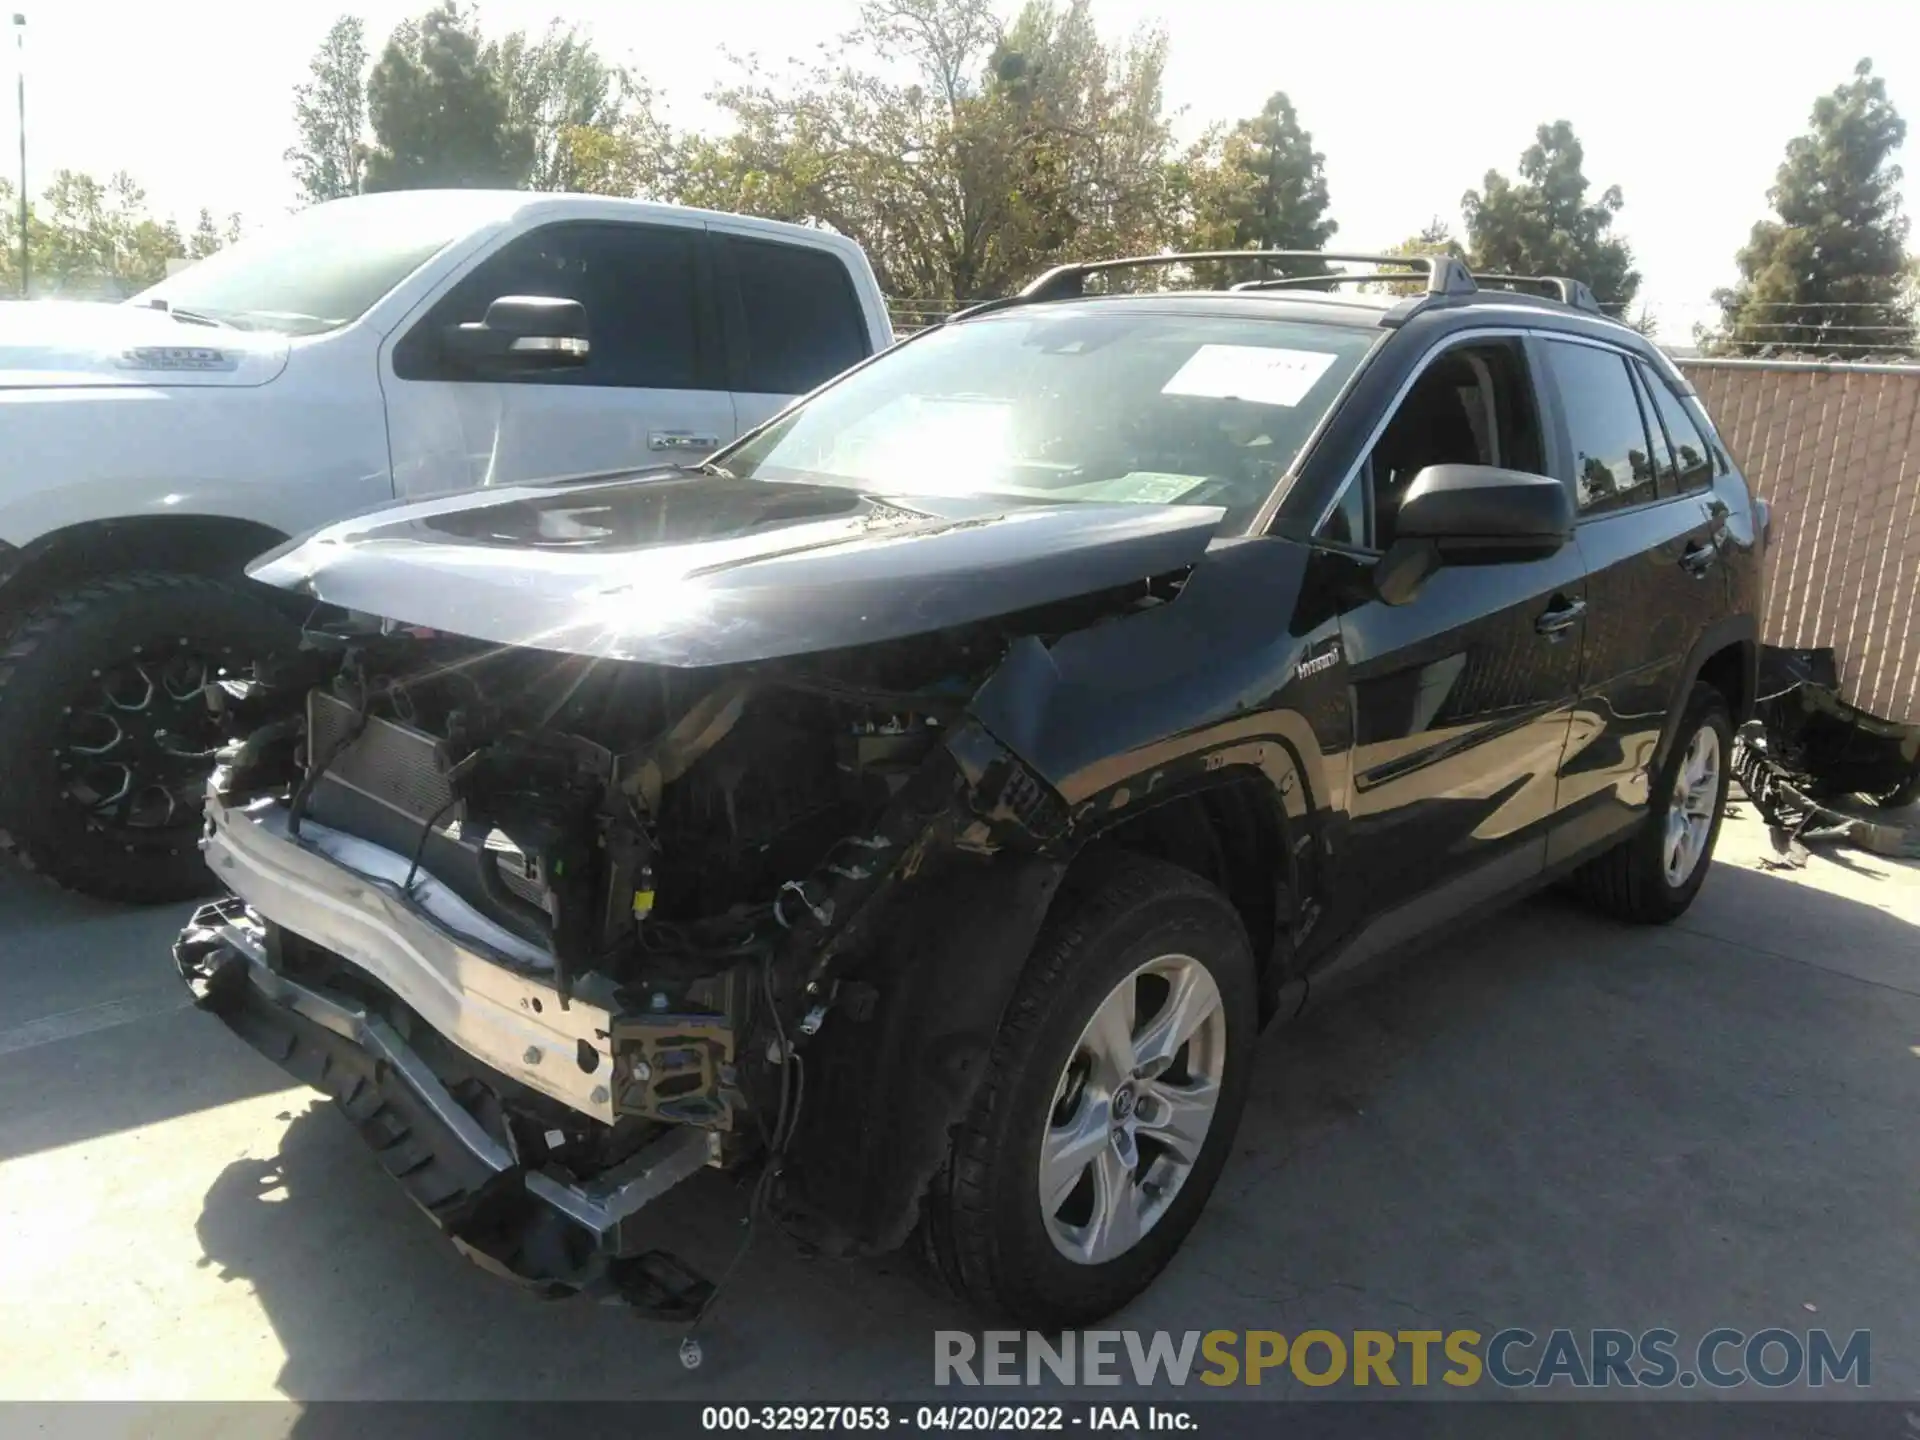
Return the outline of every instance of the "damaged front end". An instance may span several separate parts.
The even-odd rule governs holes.
[[[312,630],[299,657],[221,692],[233,736],[210,785],[206,858],[233,896],[199,910],[175,946],[179,969],[201,1004],[283,1068],[330,1093],[393,1175],[468,1256],[543,1293],[609,1289],[664,1315],[697,1311],[705,1287],[651,1245],[635,1217],[655,1198],[700,1169],[765,1166],[782,1225],[840,1253],[892,1248],[903,1240],[983,1067],[1000,1011],[1065,866],[1069,823],[1059,795],[969,715],[968,702],[1019,639],[1063,633],[1165,598],[1138,584],[902,641],[697,670],[489,643],[351,614]]]

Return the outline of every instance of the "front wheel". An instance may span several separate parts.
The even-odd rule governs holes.
[[[1115,858],[1061,900],[1025,971],[995,1043],[986,1078],[929,1198],[927,1229],[935,1258],[952,1288],[981,1309],[1041,1330],[1078,1325],[1111,1313],[1145,1289],[1170,1259],[1197,1219],[1225,1163],[1244,1103],[1257,1030],[1256,972],[1245,931],[1234,909],[1216,889],[1176,866],[1130,856]]]
[[[55,597],[21,617],[0,646],[0,835],[28,866],[70,889],[103,898],[144,903],[191,898],[215,887],[198,849],[205,787],[220,736],[205,688],[224,675],[244,673],[253,661],[298,639],[292,623],[235,584],[197,575],[138,573],[104,579]]]

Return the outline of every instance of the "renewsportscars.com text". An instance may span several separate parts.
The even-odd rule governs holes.
[[[1671,1329],[1554,1328],[1540,1332],[1514,1326],[1485,1335],[1475,1330],[1233,1331],[1186,1332],[1093,1330],[1049,1336],[1031,1331],[935,1331],[934,1382],[941,1386],[1133,1385],[1255,1386],[1292,1381],[1309,1386],[1466,1387],[1488,1384],[1505,1388],[1694,1388],[1871,1385],[1871,1333],[1860,1329],[1839,1337],[1826,1330],[1714,1328],[1689,1343]]]

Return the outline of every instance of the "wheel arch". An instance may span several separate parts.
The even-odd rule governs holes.
[[[290,538],[270,525],[233,516],[190,514],[125,516],[83,521],[46,534],[19,549],[0,554],[0,615],[14,615],[63,590],[112,575],[137,571],[160,571],[238,578],[250,560]]]
[[[1707,683],[1722,693],[1736,729],[1752,716],[1757,699],[1760,644],[1757,618],[1748,614],[1727,617],[1707,629],[1695,642],[1682,668],[1677,688],[1669,703],[1668,711],[1651,769],[1657,775],[1670,754],[1687,707],[1687,700],[1696,684]]]
[[[1097,823],[1085,830],[1067,871],[1069,885],[1074,871],[1107,850],[1120,849],[1160,859],[1200,876],[1221,890],[1241,918],[1256,958],[1264,1020],[1274,1014],[1287,983],[1298,978],[1297,945],[1303,918],[1311,914],[1319,898],[1320,880],[1312,837],[1312,813],[1288,799],[1298,791],[1276,785],[1273,774],[1254,763],[1222,765],[1182,785],[1156,790],[1122,808],[1108,808]]]

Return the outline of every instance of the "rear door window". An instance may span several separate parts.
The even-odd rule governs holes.
[[[1613,350],[1548,339],[1543,344],[1548,370],[1561,402],[1574,455],[1577,503],[1582,516],[1605,513],[1658,499],[1654,449],[1626,357]]]
[[[845,265],[833,252],[813,247],[721,234],[719,242],[723,283],[730,283],[735,299],[733,336],[735,389],[747,393],[794,395],[808,392],[870,354],[867,325]]]
[[[1665,381],[1643,362],[1636,362],[1637,371],[1651,402],[1660,434],[1655,437],[1660,459],[1659,489],[1663,495],[1678,495],[1705,488],[1711,484],[1715,470],[1713,451],[1689,412]]]

